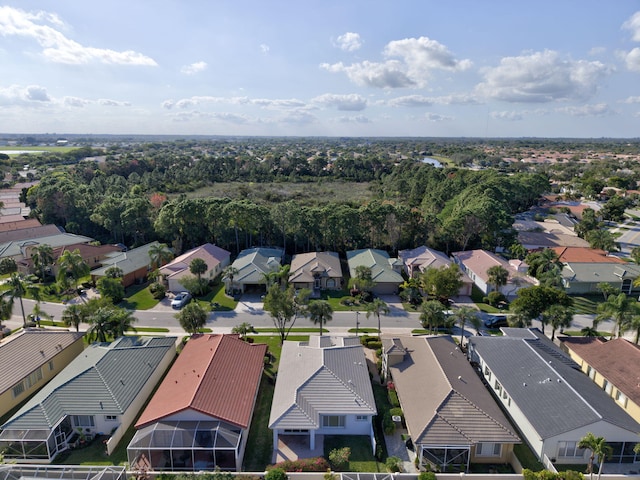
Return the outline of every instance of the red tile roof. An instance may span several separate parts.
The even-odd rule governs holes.
[[[188,409],[194,410],[244,428],[249,426],[262,373],[267,346],[263,344],[250,344],[239,339],[237,335],[210,334],[212,335],[194,335],[187,343],[136,424],[136,428],[140,428]]]
[[[623,264],[626,263],[623,259],[607,255],[605,251],[586,247],[553,247],[552,250],[554,250],[562,263],[619,263]]]
[[[585,363],[593,368],[635,403],[640,405],[640,346],[634,344],[623,338],[619,338],[609,341],[603,341],[595,337],[567,337],[562,339],[563,344],[581,358]]]

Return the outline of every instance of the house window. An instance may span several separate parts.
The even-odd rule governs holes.
[[[48,364],[49,366],[49,370],[52,371],[54,370],[54,363],[52,359],[51,362],[50,360]]]
[[[501,391],[502,387],[498,380],[496,378],[494,385],[494,389],[499,392]]]
[[[606,393],[610,395],[612,391],[613,386],[609,381],[605,379],[603,384],[603,388]]]
[[[476,445],[476,456],[489,457],[501,457],[501,443],[480,443]]]
[[[588,366],[587,371],[587,375],[593,380],[594,380],[596,372],[591,366]]]
[[[580,458],[584,457],[584,450],[579,448],[576,441],[559,441],[558,444],[558,457],[573,457]]]
[[[615,398],[618,403],[624,408],[626,408],[627,404],[627,397],[622,392],[618,390],[616,393]]]
[[[368,416],[364,415],[356,415],[356,421],[366,421],[368,420]]]
[[[310,431],[307,429],[285,429],[282,431],[286,434],[287,433],[293,434],[300,433],[307,433]]]
[[[95,425],[94,418],[93,416],[85,415],[73,415],[72,417],[73,425],[76,427],[94,427]]]
[[[330,415],[322,416],[322,426],[332,428],[345,428],[345,416]]]
[[[25,379],[26,387],[26,388],[30,388],[43,378],[41,368],[39,368],[39,369],[33,372]]]
[[[104,418],[104,420],[108,422],[112,422],[117,421],[117,416],[115,415],[105,415]]]
[[[24,381],[19,382],[21,383],[16,384],[13,388],[13,396],[16,397],[17,397],[23,393],[25,389],[24,385]]]

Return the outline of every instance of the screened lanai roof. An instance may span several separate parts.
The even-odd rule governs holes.
[[[0,480],[21,480],[26,479],[51,480],[125,480],[126,476],[125,468],[116,466],[65,466],[43,465],[28,465],[6,464],[0,466]]]
[[[127,450],[149,449],[235,449],[241,441],[241,429],[224,422],[216,421],[177,421],[173,422],[160,422],[152,424],[137,431],[129,445]]]

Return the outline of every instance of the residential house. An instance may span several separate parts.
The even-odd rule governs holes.
[[[89,266],[90,270],[98,268],[102,265],[102,261],[109,255],[123,251],[121,246],[115,245],[94,245],[86,243],[78,243],[74,244],[52,248],[54,263],[51,265],[50,274],[56,277],[58,269],[57,261],[62,254],[66,251],[73,252],[77,250],[85,263]],[[32,257],[35,252],[35,246],[31,246],[26,249],[25,258],[17,263],[18,270],[24,273],[29,274],[35,273],[34,263]]]
[[[377,295],[386,294],[395,294],[404,280],[400,272],[402,271],[402,262],[396,258],[390,258],[389,254],[385,251],[376,249],[359,249],[361,250],[347,251],[347,261],[351,278],[355,278],[357,267],[364,266],[371,269],[372,279],[375,283],[372,293]]]
[[[210,470],[240,471],[248,433],[263,370],[266,344],[248,344],[236,335],[194,335],[188,341],[136,424],[136,432],[127,449],[129,464],[136,470],[170,471],[181,470],[195,471]]]
[[[607,341],[601,337],[577,337],[559,336],[560,348],[565,352],[577,363],[585,374],[616,401],[616,403],[640,424],[640,346],[634,344],[623,338]]]
[[[613,450],[613,455],[606,461],[616,463],[627,463],[640,460],[633,452],[633,447],[638,441],[640,425],[586,375],[581,371],[579,366],[536,329],[502,328],[504,336],[484,336],[470,337],[468,343],[468,356],[483,377],[489,390],[493,393],[540,461],[547,465],[551,462],[555,464],[587,464],[589,452],[578,447],[580,440],[589,432],[605,438]]]
[[[89,237],[67,233],[54,225],[45,225],[43,226],[0,232],[0,258],[13,258],[17,263],[25,259],[30,257],[29,251],[35,246],[44,245],[48,245],[54,248],[80,244],[88,244],[94,240]]]
[[[311,336],[308,342],[285,341],[283,345],[268,427],[273,430],[273,446],[278,449],[279,435],[297,435],[309,438],[309,448],[314,451],[317,441],[321,446],[323,435],[368,435],[374,452],[375,446],[372,418],[377,412],[364,351],[358,337]]]
[[[495,286],[490,283],[488,271],[491,267],[500,266],[504,268],[509,274],[507,284],[500,287],[500,292],[508,297],[515,295],[519,289],[532,286],[536,284],[536,280],[526,275],[527,265],[517,260],[508,261],[492,253],[485,250],[470,250],[468,251],[453,252],[452,256],[456,264],[460,266],[461,270],[467,274],[478,288],[486,295],[491,291],[495,290]]]
[[[232,264],[237,271],[233,278],[233,286],[228,285],[226,290],[237,290],[244,292],[248,290],[253,291],[264,291],[266,283],[265,279],[267,275],[280,269],[284,251],[277,248],[262,248],[261,247],[242,250]],[[229,282],[228,278],[224,281]]]
[[[124,251],[109,253],[102,261],[102,266],[90,272],[93,283],[100,278],[106,276],[106,271],[111,267],[117,267],[121,269],[123,274],[122,281],[123,285],[127,287],[137,283],[143,283],[147,278],[148,273],[151,269],[151,263],[150,250],[153,246],[158,245],[158,242],[153,242],[139,247]]]
[[[551,232],[527,231],[518,231],[518,242],[524,246],[527,250],[532,250],[542,248],[563,247],[561,246],[574,247],[589,247],[589,243],[585,240],[575,235],[570,235],[565,233]]]
[[[191,250],[177,257],[159,269],[160,273],[168,284],[168,290],[172,292],[179,292],[185,290],[185,288],[180,281],[186,277],[193,276],[190,271],[190,264],[195,258],[203,260],[207,264],[207,269],[202,278],[212,280],[222,273],[223,269],[230,263],[230,252],[210,243],[208,243]]]
[[[84,348],[82,333],[39,329],[37,330],[25,330],[18,334],[9,337],[0,342],[0,365],[4,365],[3,374],[0,378],[0,416],[3,416],[26,400],[46,384],[71,362]]]
[[[409,278],[413,278],[431,268],[447,268],[453,261],[443,253],[425,246],[421,246],[410,250],[402,250],[397,253],[403,264],[405,273]],[[473,283],[466,273],[463,272],[461,279],[463,284],[457,295],[471,295],[471,292]]]
[[[634,285],[634,281],[640,274],[640,266],[630,263],[625,262],[621,263],[617,261],[619,259],[611,259],[612,261],[606,263],[602,261],[598,262],[584,261],[586,262],[565,262],[561,273],[563,284],[567,293],[572,294],[601,293],[601,289],[597,286],[602,283],[607,283],[621,292],[628,294],[636,294],[640,293],[640,287]]]
[[[623,264],[629,263],[622,259],[614,256],[609,255],[604,250],[587,247],[579,247],[564,246],[560,247],[553,247],[551,248],[557,255],[560,262],[564,264],[567,263],[600,263]]]
[[[86,439],[104,435],[106,452],[111,454],[126,431],[136,417],[175,356],[175,337],[121,337],[111,343],[96,343],[88,347],[52,380],[29,400],[0,428],[0,448],[4,453],[4,458],[13,462],[50,463],[56,455],[71,448]]]
[[[383,338],[383,368],[388,382],[392,382],[398,396],[409,435],[414,445],[420,465],[434,467],[443,472],[468,472],[470,463],[509,463],[513,454],[513,445],[521,442],[520,438],[498,405],[486,389],[463,353],[450,336],[426,337]]]
[[[311,291],[313,297],[320,297],[320,290],[339,290],[342,286],[343,280],[343,276],[340,259],[337,253],[333,252],[312,252],[294,255],[292,259],[289,277],[289,282],[297,289],[305,288]]]

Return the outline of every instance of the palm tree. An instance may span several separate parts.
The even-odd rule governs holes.
[[[238,275],[239,272],[237,268],[232,265],[228,265],[223,271],[223,275],[222,276],[223,280],[227,283],[227,293],[229,293],[229,289],[232,293],[233,291],[234,281],[234,277]]]
[[[175,316],[179,321],[182,328],[191,336],[199,332],[206,324],[207,314],[201,306],[196,301],[188,304],[177,314]]]
[[[195,275],[198,279],[199,284],[201,282],[202,276],[208,269],[208,265],[203,259],[199,258],[194,258],[190,263],[189,268],[190,272]]]
[[[308,307],[308,311],[310,316],[310,320],[315,324],[319,323],[319,334],[322,335],[323,331],[323,324],[332,319],[333,310],[329,302],[322,300],[318,300],[310,303]]]
[[[231,332],[234,334],[238,334],[244,341],[249,333],[252,333],[256,331],[253,325],[247,322],[244,322],[240,324],[233,327]]]
[[[591,450],[588,466],[588,471],[591,479],[593,476],[593,464],[596,456],[599,464],[599,467],[597,479],[600,480],[601,475],[606,457],[611,455],[613,450],[612,447],[607,444],[605,437],[596,437],[593,433],[589,432],[582,438],[581,438],[578,444],[578,448]]]
[[[439,325],[443,323],[445,319],[444,311],[444,307],[440,301],[436,300],[433,300],[422,303],[421,307],[420,320],[424,329],[428,329],[431,334],[436,332]]]
[[[79,327],[83,320],[84,316],[80,305],[76,304],[69,304],[65,309],[62,314],[62,320],[66,326],[71,326],[75,327],[77,333],[79,331]]]
[[[545,324],[550,324],[552,328],[552,333],[551,340],[555,340],[555,333],[557,329],[561,329],[561,330],[570,326],[573,319],[573,315],[570,307],[562,306],[564,305],[555,304],[546,309],[542,314],[542,319],[543,329]]]
[[[508,283],[509,273],[505,268],[500,265],[495,265],[487,269],[486,273],[488,276],[488,283],[494,286],[496,292],[500,292],[500,288]]]
[[[452,316],[455,321],[460,325],[461,331],[460,341],[460,345],[463,345],[464,329],[466,322],[471,322],[472,317],[478,318],[478,312],[475,308],[467,306],[462,306],[457,309]]]
[[[53,254],[53,250],[51,246],[47,244],[41,244],[33,248],[34,252],[31,257],[35,268],[39,270],[40,276],[41,281],[44,282],[47,267],[51,266],[54,262]]]
[[[111,330],[111,317],[113,312],[111,308],[107,307],[101,306],[86,319],[90,325],[87,331],[87,338],[91,341],[97,341],[102,343],[106,342]]]
[[[115,307],[112,313],[109,330],[113,337],[115,339],[125,335],[129,331],[137,332],[134,326],[132,325],[136,320],[131,311],[119,307]]]
[[[618,338],[625,331],[632,318],[640,313],[640,308],[637,301],[629,297],[623,293],[616,295],[609,295],[606,301],[598,305],[598,321],[609,319],[613,320],[615,324],[611,334],[612,336],[616,336],[616,329]]]
[[[62,255],[58,259],[59,270],[58,273],[58,277],[66,278],[67,276],[71,276],[74,280],[75,287],[77,290],[79,279],[83,276],[88,274],[90,270],[88,265],[81,256],[79,249],[75,249],[74,251],[65,250]]]
[[[149,248],[148,253],[150,258],[151,264],[152,269],[156,269],[163,265],[167,262],[173,258],[173,254],[166,244],[162,243],[153,243]]]
[[[19,299],[20,306],[23,319],[23,325],[26,326],[26,318],[23,300],[24,295],[28,292],[37,297],[39,292],[37,288],[35,288],[20,275],[13,272],[6,283],[9,287],[2,295],[4,300],[6,298],[6,307],[10,313],[11,312],[14,304],[15,298]]]
[[[631,318],[627,329],[635,331],[634,339],[634,343],[638,346],[640,339],[640,315],[636,315]]]
[[[368,318],[372,315],[375,315],[377,317],[378,325],[378,338],[381,334],[381,324],[380,315],[388,315],[390,312],[390,308],[383,300],[379,298],[375,298],[374,300],[366,305],[366,318]]]
[[[560,270],[562,267],[557,253],[553,250],[545,247],[543,250],[531,253],[526,257],[525,261],[529,267],[528,270],[528,274],[533,277],[538,279],[546,272],[556,270]]]
[[[597,330],[593,327],[586,326],[582,328],[580,332],[581,332],[582,336],[589,337],[595,337],[599,336],[599,334]]]

